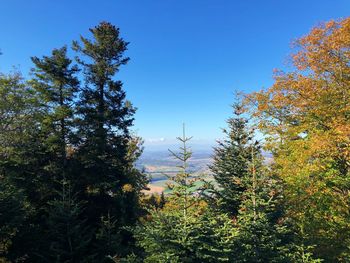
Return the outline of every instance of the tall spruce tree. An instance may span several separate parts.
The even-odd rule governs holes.
[[[215,148],[214,163],[210,167],[218,186],[213,191],[216,198],[213,203],[215,206],[218,201],[221,210],[229,213],[235,222],[233,227],[237,230],[235,238],[234,250],[236,255],[234,262],[289,262],[289,258],[291,237],[291,233],[287,231],[284,223],[280,197],[280,189],[276,186],[276,182],[268,173],[268,167],[264,163],[260,145],[254,138],[254,129],[249,125],[243,103],[237,98],[236,102],[233,104],[234,116],[227,120],[228,128],[223,130],[227,137],[224,141],[219,142],[219,146]]]
[[[67,51],[66,47],[53,50],[52,55],[41,58],[35,57],[31,57],[35,66],[32,70],[34,77],[28,84],[36,102],[36,106],[37,112],[33,114],[35,122],[31,124],[31,129],[35,130],[34,134],[30,134],[30,140],[26,142],[21,158],[26,160],[27,165],[22,168],[22,172],[14,177],[21,178],[21,188],[26,193],[27,199],[31,206],[31,214],[28,218],[28,225],[32,225],[32,231],[23,231],[24,235],[22,238],[17,240],[17,251],[23,247],[28,251],[25,252],[30,259],[39,262],[45,261],[45,251],[49,251],[51,231],[55,233],[56,229],[47,228],[46,218],[51,209],[49,203],[58,197],[58,193],[62,192],[61,186],[68,175],[68,168],[67,147],[70,143],[69,137],[72,132],[73,105],[74,94],[77,90],[79,82],[75,76],[78,70],[76,66],[72,66],[72,62],[66,55]]]
[[[214,148],[214,152],[213,163],[210,167],[216,182],[217,182],[218,188],[213,191],[215,195],[219,200],[221,209],[226,212],[234,216],[236,216],[242,201],[242,193],[247,189],[244,181],[247,177],[249,173],[249,167],[251,160],[251,148],[257,148],[257,145],[253,145],[253,130],[248,125],[248,120],[244,116],[244,108],[240,100],[238,99],[233,105],[234,116],[227,120],[228,128],[223,130],[226,137],[223,141],[218,141],[218,146]]]
[[[114,79],[120,67],[128,62],[129,58],[123,56],[128,44],[120,37],[119,29],[107,22],[103,22],[91,29],[92,39],[81,37],[81,43],[73,41],[73,48],[82,56],[77,58],[84,71],[85,83],[77,108],[78,119],[77,126],[76,156],[80,165],[77,171],[80,197],[87,202],[84,212],[89,224],[97,229],[101,228],[101,224],[104,218],[109,218],[114,224],[114,230],[110,229],[108,233],[112,232],[116,234],[120,232],[121,238],[108,239],[115,243],[110,245],[107,253],[104,243],[97,249],[100,257],[108,255],[123,254],[131,236],[124,231],[119,231],[120,227],[134,223],[137,217],[138,207],[138,196],[140,191],[144,186],[144,176],[134,168],[134,162],[140,153],[139,141],[132,136],[130,129],[133,123],[133,116],[136,110],[126,98],[125,92],[122,88],[122,82]],[[107,233],[106,231],[97,231],[97,233]],[[99,235],[98,239],[105,239]]]
[[[79,70],[76,65],[72,65],[72,60],[67,57],[67,48],[63,47],[59,49],[54,49],[51,56],[44,56],[43,58],[31,57],[35,66],[32,70],[35,78],[30,82],[40,98],[41,106],[45,112],[41,126],[41,130],[44,139],[43,144],[47,144],[47,154],[51,156],[49,162],[46,167],[51,173],[50,180],[54,183],[58,183],[62,186],[62,181],[67,179],[67,148],[71,143],[72,129],[74,113],[74,108],[73,101],[78,90],[79,82],[76,76]]]

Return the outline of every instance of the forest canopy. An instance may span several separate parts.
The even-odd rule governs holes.
[[[258,262],[350,262],[350,17],[340,20],[327,22],[314,28],[305,36],[296,41],[291,58],[293,68],[289,71],[275,70],[273,85],[266,89],[232,98],[232,112],[223,131],[224,138],[218,141],[213,151],[213,161],[209,167],[212,180],[193,174],[190,168],[192,158],[191,141],[184,127],[182,136],[178,137],[179,151],[169,151],[178,163],[177,173],[169,175],[168,191],[161,194],[150,194],[146,192],[149,176],[135,165],[143,150],[143,140],[134,133],[133,125],[136,109],[128,99],[118,73],[130,60],[125,54],[129,43],[122,38],[119,28],[108,22],[102,22],[90,30],[90,34],[75,41],[71,45],[53,49],[51,54],[30,58],[33,64],[30,76],[24,78],[19,71],[0,75],[0,262]],[[262,152],[270,152],[273,161],[266,161]]]

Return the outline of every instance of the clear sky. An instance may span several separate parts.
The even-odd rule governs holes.
[[[292,40],[307,34],[311,28],[324,21],[347,17],[350,13],[350,0],[344,0],[204,0],[21,0],[0,0],[0,48],[3,54],[0,58],[0,71],[7,72],[15,65],[26,75],[31,67],[30,56],[48,55],[53,48],[57,48],[78,39],[80,35],[89,36],[88,30],[104,19],[120,27],[122,37],[130,43],[127,54],[132,60],[120,72],[119,77],[123,82],[129,99],[138,109],[134,128],[140,136],[144,137],[147,143],[156,143],[161,139],[170,140],[181,133],[182,122],[186,122],[188,132],[198,140],[211,141],[221,136],[220,127],[225,127],[225,121],[231,114],[230,106],[235,89],[249,92],[270,86],[272,82],[272,72],[274,68],[286,68]]]

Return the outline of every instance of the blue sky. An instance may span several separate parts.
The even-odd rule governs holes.
[[[134,128],[140,136],[144,137],[148,144],[161,144],[172,139],[181,133],[183,121],[187,126],[187,131],[199,141],[209,142],[222,136],[220,128],[225,126],[225,121],[231,114],[230,106],[235,89],[250,92],[272,85],[272,72],[274,68],[286,69],[292,41],[308,33],[311,28],[324,21],[348,17],[350,9],[350,1],[346,0],[297,0],[293,1],[281,0],[140,0],[61,0],[57,1],[39,0],[1,0],[0,9],[0,48],[3,54],[0,58],[0,71],[7,72],[15,65],[26,75],[31,67],[30,56],[40,56],[49,54],[51,50],[62,46],[78,39],[80,35],[89,36],[88,29],[104,19],[120,27],[123,38],[131,43],[127,54],[131,59],[128,65],[121,69],[119,77],[123,82],[129,99],[138,109]]]

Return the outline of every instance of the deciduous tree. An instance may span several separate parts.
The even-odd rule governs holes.
[[[310,245],[316,244],[315,252],[324,259],[334,262],[341,259],[343,254],[348,250],[346,242],[343,242],[350,234],[349,207],[349,193],[350,188],[349,173],[350,157],[349,153],[350,139],[350,106],[349,102],[350,66],[350,18],[337,21],[331,21],[314,28],[307,36],[303,37],[296,42],[297,51],[292,57],[294,71],[289,72],[277,71],[275,75],[275,83],[267,90],[255,93],[247,99],[256,106],[255,115],[260,123],[260,127],[268,137],[269,149],[274,153],[274,169],[285,185],[285,196],[288,203],[290,217],[294,219],[300,230],[300,235],[305,235],[306,242]]]

